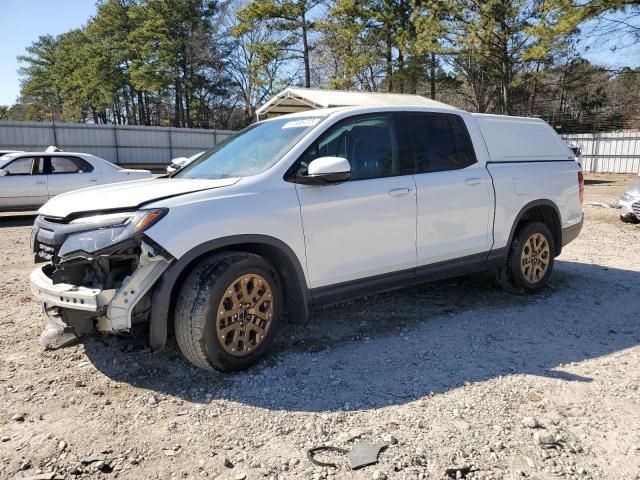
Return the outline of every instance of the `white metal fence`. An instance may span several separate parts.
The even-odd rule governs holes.
[[[64,150],[90,153],[106,159],[114,163],[129,165],[158,165],[167,164],[173,158],[181,156],[190,156],[198,152],[209,148],[230,136],[234,132],[226,130],[187,129],[183,128],[60,123],[0,121],[0,149],[31,150],[40,151],[51,145],[56,145]],[[562,135],[566,142],[577,145],[581,148],[583,169],[590,172],[631,173],[640,173],[640,131],[623,131],[619,132]]]
[[[615,132],[584,134],[572,134],[562,135],[567,143],[579,146],[582,154],[582,165],[584,170],[589,172],[618,173],[640,173],[640,131],[623,131]]]
[[[51,145],[56,145],[63,150],[90,153],[117,164],[134,165],[157,165],[168,164],[171,159],[180,156],[189,156],[206,149],[222,141],[234,132],[226,130],[214,130],[158,127],[109,125],[36,122],[0,121],[0,149],[9,149],[29,151],[41,151]]]

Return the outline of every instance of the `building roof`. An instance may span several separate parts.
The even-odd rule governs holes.
[[[455,109],[455,107],[418,95],[389,93],[312,89],[290,87],[277,94],[266,103],[256,110],[258,120],[273,116],[304,111],[312,109],[351,106],[375,106],[380,105],[391,106],[422,106],[440,108]]]

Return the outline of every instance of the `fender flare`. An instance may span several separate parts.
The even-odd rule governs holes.
[[[559,255],[562,248],[562,217],[559,209],[553,201],[546,199],[539,199],[528,203],[523,207],[517,215],[512,225],[509,236],[506,248],[509,249],[510,247],[518,225],[523,216],[531,209],[540,206],[545,206],[552,207],[557,217],[559,230],[558,232],[552,232],[554,235],[554,240],[556,251],[556,256]]]
[[[306,276],[298,258],[292,249],[285,243],[277,238],[265,235],[251,234],[244,234],[219,238],[202,243],[190,250],[170,265],[160,278],[153,290],[149,323],[149,339],[151,348],[155,351],[163,348],[166,342],[173,291],[178,281],[190,265],[199,258],[213,252],[230,247],[242,250],[244,246],[264,246],[277,249],[280,254],[284,256],[291,267],[295,278],[285,279],[283,283],[294,291],[289,305],[293,314],[304,321],[309,317],[309,293],[306,283]]]

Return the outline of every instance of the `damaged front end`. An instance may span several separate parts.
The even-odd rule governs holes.
[[[36,263],[47,262],[30,274],[32,292],[41,300],[48,323],[41,337],[41,342],[45,348],[57,348],[73,342],[80,336],[98,331],[112,333],[127,332],[136,324],[148,321],[151,306],[150,290],[174,259],[168,252],[144,235],[145,231],[157,222],[167,213],[166,209],[153,209],[131,212],[121,212],[80,217],[67,221],[57,218],[38,216],[34,224],[31,240],[31,245]]]

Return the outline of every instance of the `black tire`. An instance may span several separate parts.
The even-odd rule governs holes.
[[[640,223],[640,221],[637,217],[629,215],[628,216],[624,216],[620,215],[620,217],[621,221],[625,223],[636,224]]]
[[[538,291],[546,285],[552,273],[554,264],[555,250],[554,238],[547,226],[540,222],[530,222],[522,225],[516,232],[511,244],[506,265],[498,270],[497,275],[498,282],[507,292],[520,294],[523,293],[533,293]],[[521,266],[521,259],[527,242],[530,237],[537,234],[543,235],[548,244],[549,256],[544,259],[548,261],[548,265],[544,274],[540,279],[532,282],[523,272]]]
[[[254,254],[242,252],[222,252],[211,256],[201,261],[186,278],[179,295],[175,310],[175,334],[178,345],[184,356],[193,364],[203,369],[227,372],[245,369],[256,362],[267,350],[273,341],[284,310],[282,290],[277,271],[263,258]],[[218,307],[233,281],[244,275],[259,275],[268,282],[273,294],[271,322],[269,329],[255,349],[244,356],[235,356],[225,350],[216,330]]]

